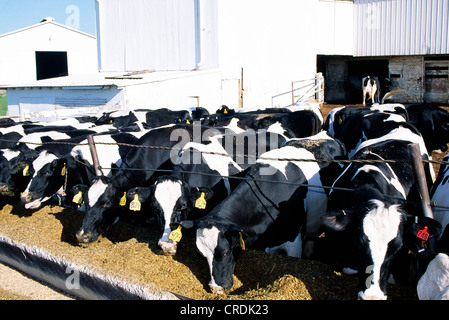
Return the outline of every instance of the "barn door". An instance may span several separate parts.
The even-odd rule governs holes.
[[[449,103],[449,60],[441,60],[439,61],[426,61],[425,66],[425,92],[424,101],[427,103],[442,103],[446,104]]]

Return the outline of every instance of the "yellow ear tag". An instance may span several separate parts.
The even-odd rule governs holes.
[[[82,191],[80,191],[73,197],[72,202],[73,202],[79,205],[81,205],[83,201],[83,196]]]
[[[129,209],[133,211],[140,211],[141,209],[141,204],[139,200],[138,201],[138,197],[137,193],[134,197],[134,198],[130,203]]]
[[[177,229],[172,231],[169,236],[169,239],[175,242],[180,242],[181,238],[182,238],[182,234],[181,230],[182,226],[180,224]]]
[[[338,120],[338,124],[342,124],[343,121],[341,117],[339,117]]]
[[[119,205],[121,206],[125,206],[126,204],[126,192],[124,192],[124,194],[120,200]]]
[[[29,165],[25,165],[27,166],[23,169],[23,176],[30,176],[29,169]]]
[[[186,124],[191,124],[189,120],[186,120]]]
[[[224,109],[224,114],[227,114],[228,113],[227,109]]]
[[[242,250],[246,250],[245,245],[243,238],[242,232],[239,232],[239,236],[240,246]]]
[[[64,163],[64,165],[61,171],[61,175],[64,176],[65,176],[66,172],[66,163]]]
[[[206,202],[205,198],[205,194],[203,191],[200,196],[196,201],[195,203],[195,207],[199,209],[205,209],[206,207],[207,202]]]

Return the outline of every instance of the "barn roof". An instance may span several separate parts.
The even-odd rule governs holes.
[[[29,88],[52,88],[75,89],[101,89],[107,86],[123,87],[148,83],[160,82],[194,75],[193,74],[201,74],[217,72],[213,70],[209,71],[158,71],[144,70],[146,71],[128,72],[100,72],[91,74],[77,75],[53,78],[25,83],[13,84],[1,87],[0,89]]]
[[[70,27],[56,22],[48,18],[45,18],[42,22],[26,27],[19,29],[6,33],[0,35],[0,39],[6,37],[22,32],[25,32],[31,29],[38,28],[47,25],[52,25],[57,27],[66,29],[66,30],[78,33],[91,38],[96,39],[96,37],[92,35]]]

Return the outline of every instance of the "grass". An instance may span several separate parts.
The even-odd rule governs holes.
[[[0,93],[0,116],[6,116],[7,110],[7,99],[6,94],[2,93]]]

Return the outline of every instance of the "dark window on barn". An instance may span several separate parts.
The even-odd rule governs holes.
[[[39,80],[57,77],[66,76],[68,75],[68,71],[67,52],[42,52],[36,51],[36,68],[37,80]]]

